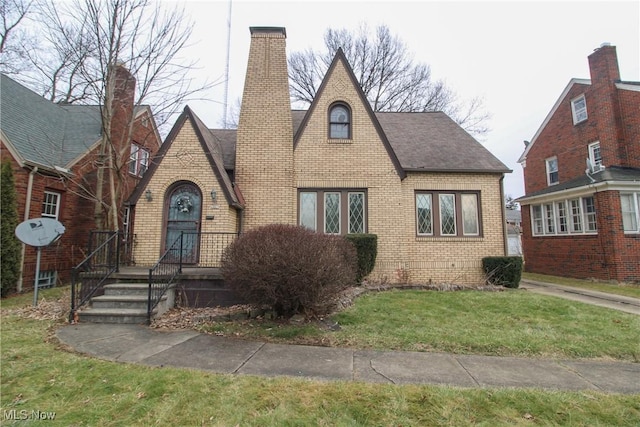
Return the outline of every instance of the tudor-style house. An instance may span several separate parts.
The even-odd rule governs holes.
[[[38,282],[39,287],[47,287],[59,283],[69,283],[71,269],[86,257],[90,230],[96,229],[96,223],[93,199],[96,193],[96,177],[99,143],[102,137],[101,106],[53,103],[3,74],[0,83],[0,142],[2,161],[11,161],[16,189],[19,221],[42,217],[55,219],[63,224],[66,232],[56,243],[41,250],[41,261]],[[129,224],[128,211],[123,202],[128,198],[148,167],[150,160],[160,147],[161,141],[149,106],[134,106],[135,78],[123,67],[117,64],[114,68],[115,84],[112,107],[113,115],[110,138],[114,148],[124,153],[123,158],[129,160],[123,180],[123,194],[119,216],[119,230],[126,230]],[[16,287],[18,291],[34,287],[36,262],[36,248],[22,244],[21,273]],[[109,194],[106,189],[101,200],[109,202]],[[131,133],[128,125],[134,117]]]
[[[181,231],[203,234],[217,232],[237,233],[271,223],[297,224],[319,232],[331,234],[372,233],[378,235],[378,256],[373,276],[417,282],[449,282],[478,284],[484,281],[481,263],[483,256],[505,256],[506,246],[502,180],[509,169],[444,113],[375,113],[366,99],[342,50],[337,52],[309,109],[305,111],[292,110],[289,93],[285,28],[253,27],[238,130],[209,129],[188,106],[180,116],[130,201],[135,210],[134,233],[146,236],[134,247],[137,265],[152,265]],[[194,240],[185,245],[186,259],[195,265],[211,265],[212,252],[202,246],[202,240]]]
[[[640,281],[640,82],[621,81],[615,45],[604,44],[588,56],[590,80],[572,78],[519,159],[524,169],[525,195],[517,200],[522,206],[525,271],[544,274],[618,281]]]

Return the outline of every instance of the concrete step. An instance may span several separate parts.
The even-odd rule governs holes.
[[[109,308],[147,309],[148,303],[148,295],[102,295],[104,296],[93,297],[91,300],[91,307],[96,309]],[[162,300],[166,300],[167,296],[163,295]]]
[[[148,290],[149,288],[148,283],[113,283],[115,284],[104,285],[104,295],[114,296],[119,295],[141,295],[146,297],[148,294]]]
[[[137,324],[142,324],[147,322],[147,309],[141,309],[109,308],[92,308],[94,307],[78,312],[80,322],[97,323]]]

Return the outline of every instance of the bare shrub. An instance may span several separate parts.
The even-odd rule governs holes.
[[[255,229],[244,234],[228,247],[223,255],[222,270],[226,283],[236,292],[249,303],[269,306],[280,315],[285,316],[301,313],[311,316],[323,315],[330,307],[340,292],[356,283],[357,261],[355,247],[342,237],[319,234],[297,226],[274,224]]]

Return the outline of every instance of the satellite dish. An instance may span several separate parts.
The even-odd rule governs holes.
[[[47,246],[57,241],[65,231],[65,227],[58,221],[52,218],[35,218],[24,221],[15,228],[15,234],[20,241],[30,246],[41,247]]]

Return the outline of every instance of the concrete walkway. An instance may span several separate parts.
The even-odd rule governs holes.
[[[520,289],[546,295],[554,296],[574,301],[577,301],[602,307],[609,308],[633,314],[640,315],[640,299],[579,288],[558,285],[550,283],[527,280],[523,279],[520,284]]]
[[[138,325],[124,325],[83,323],[60,328],[56,333],[60,341],[79,352],[107,360],[161,367],[169,366],[204,370],[216,373],[300,377],[319,380],[334,380],[400,384],[435,384],[465,387],[511,387],[574,391],[579,390],[594,390],[616,393],[640,394],[640,363],[579,360],[558,360],[416,352],[378,351],[337,348],[274,344],[201,334],[194,331],[161,331]],[[552,295],[640,314],[640,300],[536,282],[525,281],[520,286],[528,291]]]

